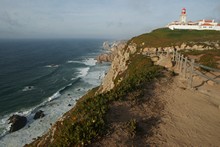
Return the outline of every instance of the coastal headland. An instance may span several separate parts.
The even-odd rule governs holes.
[[[220,128],[220,109],[219,84],[206,81],[200,88],[192,89],[187,87],[184,80],[179,76],[175,66],[171,65],[172,57],[168,56],[167,62],[168,66],[157,64],[162,58],[158,57],[154,62],[145,54],[163,51],[171,53],[174,51],[183,52],[192,57],[197,57],[197,62],[202,64],[211,65],[215,68],[220,69],[220,32],[215,31],[177,30],[170,30],[166,28],[161,28],[148,33],[137,36],[129,40],[118,48],[114,50],[114,56],[111,57],[111,66],[108,72],[105,76],[101,85],[91,90],[78,101],[76,105],[55,123],[47,133],[33,141],[32,143],[24,146],[83,146],[87,145],[94,146],[173,146],[219,146]],[[194,76],[195,81],[200,83],[203,79]],[[213,58],[212,63],[206,60],[202,60],[202,56],[206,59]]]

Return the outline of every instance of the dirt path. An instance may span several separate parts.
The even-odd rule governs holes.
[[[216,95],[213,97],[209,95],[193,90],[186,89],[184,83],[179,76],[172,78],[168,76],[154,82],[154,84],[146,84],[144,91],[144,96],[137,102],[129,99],[129,97],[124,101],[113,102],[107,115],[107,120],[109,129],[107,134],[91,145],[92,146],[145,146],[216,146],[220,146],[220,96]],[[219,89],[215,85],[215,89]]]
[[[184,90],[184,85],[181,80],[180,77],[176,77],[169,90],[162,97],[166,102],[164,113],[164,117],[162,118],[162,122],[159,126],[159,135],[155,135],[152,141],[157,142],[157,146],[220,146],[220,95],[217,96],[214,92],[212,97],[212,93],[204,94],[198,91],[188,90],[189,89]],[[214,89],[218,86],[216,85],[213,89]]]

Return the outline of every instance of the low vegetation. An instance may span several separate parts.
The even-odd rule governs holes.
[[[218,49],[214,49],[210,50],[183,50],[180,52],[186,56],[190,56],[190,55],[194,56],[198,56],[199,58],[195,61],[198,63],[212,68],[216,68],[220,69],[219,60],[220,62],[220,50]]]
[[[138,125],[138,124],[136,119],[132,119],[128,121],[126,125],[126,128],[131,137],[134,137],[136,133]]]
[[[187,43],[187,45],[191,46],[195,43],[198,45],[205,45],[204,42],[210,41],[212,42],[219,41],[220,36],[220,32],[218,31],[206,30],[202,31],[194,30],[171,30],[167,28],[159,28],[161,29],[157,29],[149,33],[143,34],[139,36],[132,38],[132,40],[131,41],[135,43],[141,47],[158,47],[177,46],[175,45],[179,46],[183,43]]]

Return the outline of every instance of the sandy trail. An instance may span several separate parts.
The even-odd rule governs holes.
[[[220,146],[220,85],[214,85],[213,87],[207,84],[203,86],[208,89],[217,90],[215,91],[208,91],[208,93],[201,93],[200,91],[194,90],[184,89],[185,85],[181,78],[178,76],[174,78],[174,82],[171,84],[169,89],[162,95],[160,95],[160,99],[164,99],[165,105],[162,119],[162,123],[160,123],[159,128],[153,137],[148,140],[152,143],[153,142],[159,146]],[[200,87],[201,90],[202,88],[204,92],[204,88]]]

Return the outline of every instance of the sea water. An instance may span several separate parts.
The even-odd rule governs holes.
[[[34,139],[48,131],[52,124],[75,105],[76,101],[90,89],[99,85],[102,79],[109,68],[109,64],[97,64],[95,58],[99,54],[103,52],[102,47],[103,40],[75,39],[66,39],[54,40],[50,39],[44,40],[38,40],[0,40],[0,146],[22,146],[34,140]],[[9,133],[10,124],[8,124],[8,118],[14,114],[18,114],[27,117],[28,122],[25,127],[13,133]],[[39,110],[43,110],[45,114],[43,118],[36,120],[33,119],[34,114]]]

